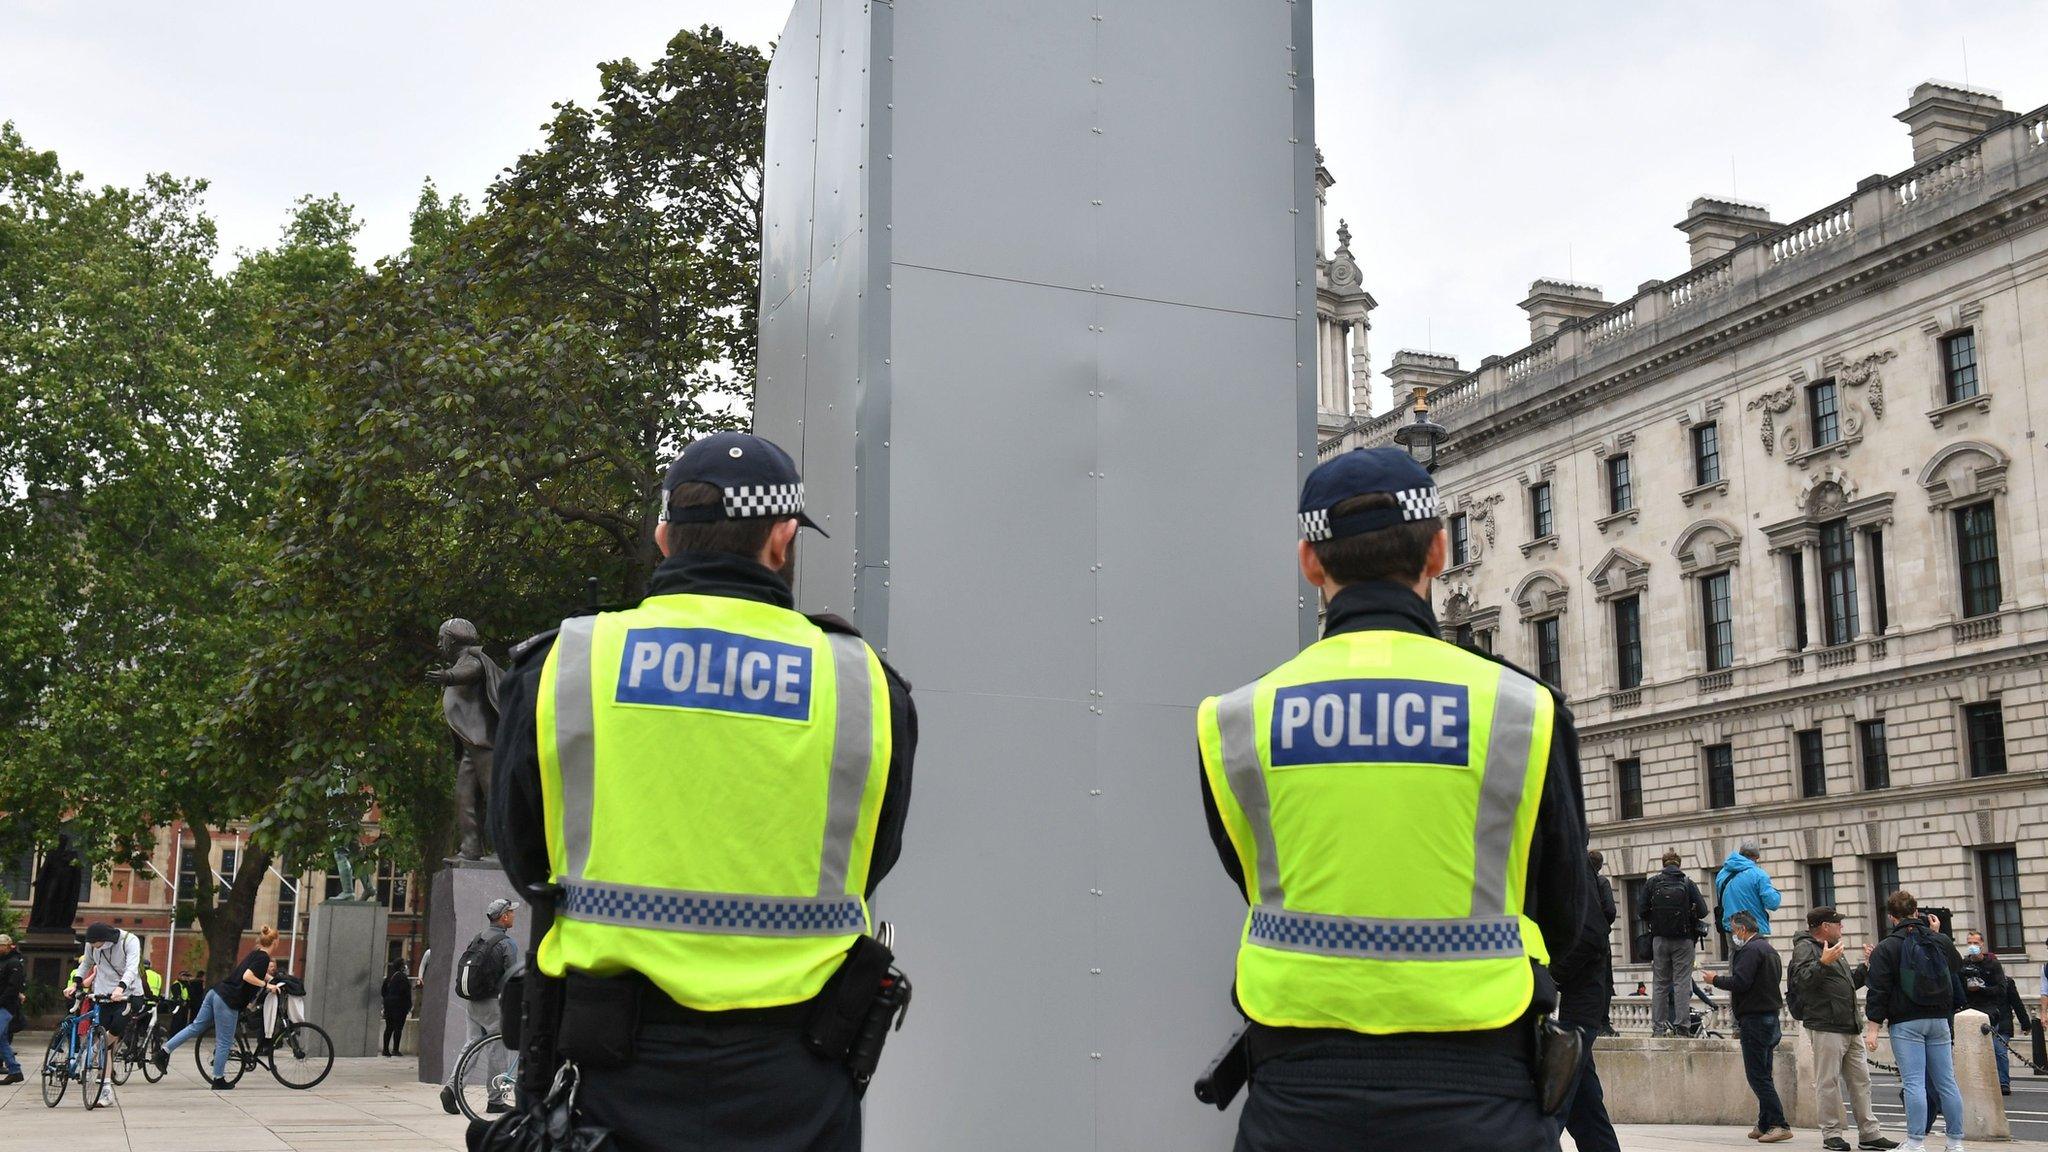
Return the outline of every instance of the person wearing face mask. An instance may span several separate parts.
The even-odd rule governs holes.
[[[2014,1033],[2015,1017],[2025,1027],[2029,1025],[2024,1004],[1997,956],[1986,948],[1982,932],[1970,931],[1962,952],[1962,976],[1968,1007],[1984,1013],[2000,1039],[1993,1044],[2002,1095],[2010,1096],[2010,1061],[2007,1046]]]
[[[1738,947],[1732,957],[1730,970],[1727,974],[1703,973],[1701,979],[1707,984],[1729,990],[1748,1082],[1759,1103],[1758,1120],[1751,1136],[1763,1143],[1783,1142],[1793,1137],[1773,1076],[1773,1055],[1782,1038],[1779,1015],[1784,1004],[1781,987],[1782,960],[1761,931],[1760,924],[1751,912],[1744,910],[1733,913],[1727,921]]]

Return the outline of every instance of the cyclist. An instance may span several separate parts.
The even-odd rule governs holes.
[[[280,943],[276,929],[266,925],[258,932],[257,945],[242,959],[222,982],[208,991],[193,1022],[172,1037],[154,1056],[159,1069],[167,1072],[170,1053],[211,1026],[215,1033],[215,1047],[210,1087],[216,1091],[231,1090],[235,1084],[225,1079],[225,1069],[241,1013],[246,1009],[257,989],[279,992],[281,985],[267,980],[272,958],[271,953]]]
[[[74,973],[73,983],[63,993],[70,1000],[82,990],[93,996],[106,998],[100,1010],[100,1026],[111,1043],[120,1037],[126,1020],[127,1000],[144,996],[144,987],[140,973],[142,949],[138,938],[105,922],[94,922],[88,926],[85,935],[86,949]],[[111,1101],[112,1086],[102,1085],[101,1104]]]

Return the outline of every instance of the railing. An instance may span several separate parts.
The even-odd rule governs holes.
[[[1805,670],[1805,659],[1803,655],[1792,655],[1785,660],[1787,675],[1801,675]]]
[[[1706,692],[1726,690],[1732,686],[1733,674],[1730,669],[1701,675],[1697,679],[1697,686],[1699,691]]]
[[[1953,642],[1960,644],[1992,638],[2000,635],[2002,618],[1996,614],[1957,622],[1953,627]]]
[[[1609,1007],[1610,1019],[1616,1031],[1624,1035],[1650,1035],[1653,1030],[1653,1019],[1650,999],[1645,996],[1614,996]],[[1716,1000],[1710,1008],[1695,998],[1689,997],[1683,1012],[1702,1011],[1704,1027],[1727,1039],[1736,1039],[1737,1035],[1726,1000]],[[1796,1029],[1789,1014],[1781,1013],[1781,1030],[1789,1034]]]
[[[1555,363],[1556,336],[1552,335],[1539,343],[1533,344],[1515,355],[1501,362],[1500,367],[1505,379],[1512,383],[1520,380],[1537,371],[1549,367]]]
[[[1852,643],[1837,647],[1822,649],[1817,653],[1817,664],[1823,669],[1839,667],[1851,664],[1855,661],[1857,652],[1856,646]]]
[[[1884,639],[1874,639],[1868,642],[1869,657],[1873,660],[1884,659],[1888,651],[1888,642]]]
[[[1635,301],[1631,299],[1588,319],[1582,326],[1586,347],[1596,346],[1631,331],[1635,324]]]
[[[1907,207],[1936,199],[1967,181],[1983,174],[1981,141],[1944,153],[1893,181],[1890,185],[1900,206]]]
[[[1780,263],[1817,250],[1849,234],[1853,229],[1852,197],[1815,213],[1772,234],[1766,239],[1773,263]]]
[[[1610,706],[1617,709],[1624,708],[1631,708],[1639,706],[1642,700],[1642,688],[1616,691],[1610,695]]]
[[[1676,312],[1728,289],[1734,282],[1732,253],[1699,267],[1661,288],[1666,294],[1667,305],[1671,312]]]

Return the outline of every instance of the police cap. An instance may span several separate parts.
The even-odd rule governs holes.
[[[660,519],[664,522],[699,523],[765,518],[793,517],[800,525],[826,534],[804,512],[804,486],[792,458],[776,444],[749,433],[721,432],[695,440],[668,468],[662,484],[663,499]],[[668,508],[668,495],[675,487],[688,483],[705,483],[719,488],[723,496],[721,503],[674,510]]]
[[[1405,452],[1394,447],[1359,448],[1330,459],[1312,471],[1304,485],[1299,508],[1302,537],[1311,542],[1320,542],[1382,530],[1406,522],[1429,520],[1439,515],[1436,485],[1429,473]],[[1395,506],[1355,511],[1337,518],[1332,515],[1334,507],[1353,498],[1381,493],[1393,497]]]

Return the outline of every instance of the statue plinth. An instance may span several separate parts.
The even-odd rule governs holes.
[[[453,995],[452,971],[471,938],[487,926],[483,911],[492,900],[502,897],[525,903],[494,859],[468,859],[451,856],[431,878],[427,941],[431,953],[418,1003],[418,1075],[421,1083],[444,1083],[465,1043],[466,1016],[463,1001]],[[524,952],[530,920],[524,907],[512,936]]]

